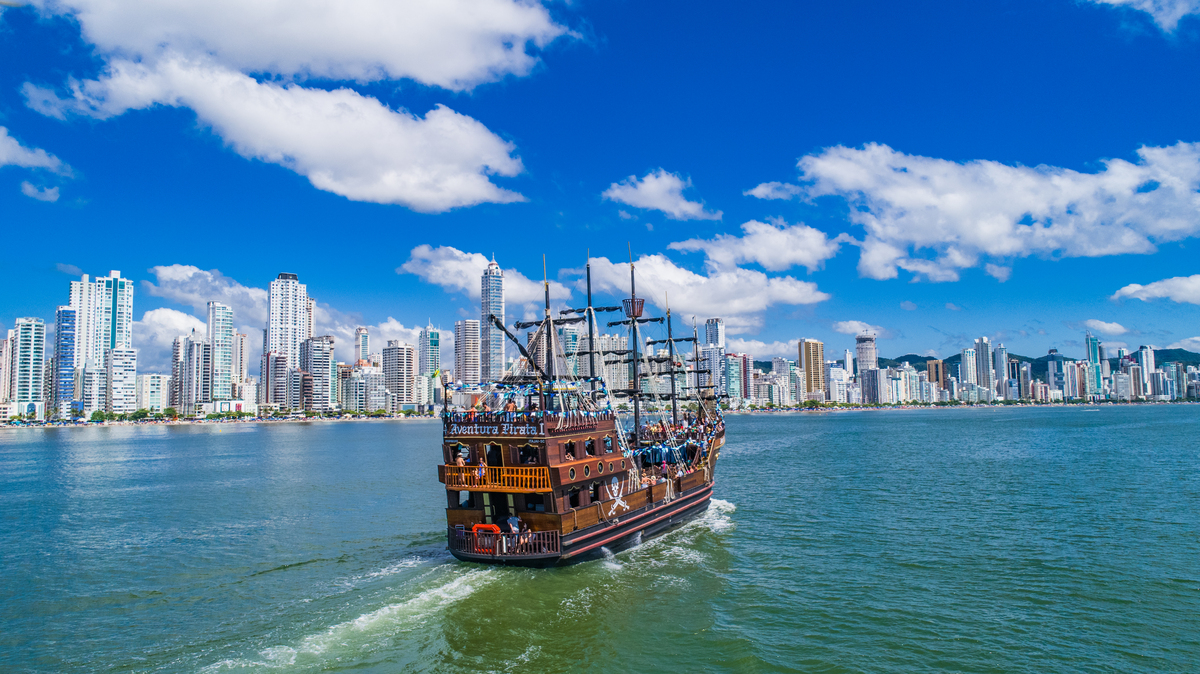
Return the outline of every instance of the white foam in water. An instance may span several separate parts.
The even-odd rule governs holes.
[[[611,550],[607,546],[602,546],[600,551],[604,554],[603,566],[607,569],[614,571],[618,571],[624,568],[620,563],[616,561],[615,557]]]
[[[424,560],[418,556],[414,556],[401,560],[382,569],[352,577],[353,581],[374,579],[393,575],[407,569],[416,567],[422,564]]]
[[[203,671],[217,671],[252,667],[265,668],[278,668],[292,666],[300,655],[319,656],[331,648],[377,636],[386,636],[409,629],[482,588],[494,577],[494,569],[472,569],[439,585],[426,589],[403,601],[388,605],[350,620],[334,625],[323,632],[307,636],[295,647],[279,645],[260,651],[261,660],[225,660],[206,667]],[[462,567],[446,567],[454,572]]]

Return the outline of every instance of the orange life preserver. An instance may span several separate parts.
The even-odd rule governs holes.
[[[486,524],[480,523],[472,526],[472,532],[477,533],[482,531],[486,533],[493,533],[497,534],[502,532],[499,526],[494,524]]]
[[[472,532],[476,535],[474,543],[475,548],[475,552],[486,554],[494,554],[495,536],[479,536],[480,533],[489,534],[500,534],[501,530],[497,525],[480,523],[472,526]]]

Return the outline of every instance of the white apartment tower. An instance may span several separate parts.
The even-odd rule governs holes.
[[[878,362],[876,346],[876,335],[868,333],[864,333],[856,336],[856,359],[858,362],[858,372],[861,373],[870,370],[878,369]]]
[[[31,317],[16,318],[14,328],[10,331],[9,344],[9,401],[19,403],[30,403],[43,402],[45,342],[45,324],[41,318]]]
[[[233,316],[232,309],[223,303],[208,301],[207,339],[211,348],[211,401],[233,400],[232,390],[234,380],[233,373],[234,339]]]
[[[249,356],[248,335],[241,333],[233,333],[231,358],[232,374],[231,398],[239,400],[246,400],[251,392],[245,388],[248,380],[248,360]]]
[[[469,319],[455,322],[455,376],[457,380],[465,384],[478,384],[481,380],[480,342],[480,325],[478,321]]]
[[[89,361],[98,366],[102,358],[102,351],[99,339],[98,322],[98,302],[97,283],[90,279],[88,275],[83,275],[80,281],[70,282],[69,306],[76,310],[76,331],[73,368],[82,367]]]
[[[103,351],[111,349],[132,349],[132,330],[134,283],[131,279],[122,278],[119,271],[113,270],[108,277],[101,277],[96,280],[98,305],[97,303],[98,326],[102,363],[106,362]]]
[[[721,347],[722,352],[726,346],[725,329],[725,324],[722,318],[708,318],[705,323],[705,343]]]
[[[416,404],[422,402],[416,388],[418,380],[417,366],[418,362],[417,349],[413,345],[401,343],[397,340],[390,340],[382,353],[382,368],[385,386],[392,396],[392,411],[399,411],[399,406],[405,404]]]
[[[132,348],[114,348],[106,350],[105,369],[106,411],[111,414],[129,414],[137,410],[137,391],[136,382],[137,350]]]
[[[144,409],[153,413],[161,413],[168,405],[168,398],[171,376],[151,373],[136,376],[136,409]]]
[[[337,364],[334,352],[334,337],[329,335],[310,338],[301,344],[300,370],[310,375],[312,383],[310,409],[317,411],[332,411],[338,399],[336,388],[338,384]]]
[[[484,271],[481,280],[480,362],[480,379],[487,381],[494,381],[503,377],[505,366],[505,337],[502,331],[490,322],[489,315],[495,315],[502,325],[505,321],[505,304],[503,271],[493,258]]]
[[[294,368],[299,362],[301,344],[312,336],[312,325],[315,302],[308,297],[306,285],[300,283],[295,273],[281,273],[269,284],[269,314],[265,333],[262,368],[270,371],[269,354],[286,362],[287,367]],[[264,388],[264,396],[260,396],[260,403],[286,405],[286,401],[281,399],[285,392],[285,387],[271,386]]]
[[[356,328],[354,339],[354,349],[353,353],[354,361],[365,360],[369,360],[370,351],[369,346],[369,333],[367,328],[361,326]]]
[[[959,370],[959,378],[961,383],[966,384],[978,384],[978,376],[976,364],[976,350],[972,348],[962,349]]]
[[[987,392],[989,401],[995,398],[996,382],[992,359],[993,355],[989,337],[980,337],[975,341],[976,361],[976,383]]]

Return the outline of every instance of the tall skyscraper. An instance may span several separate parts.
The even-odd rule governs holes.
[[[249,356],[248,343],[248,335],[241,333],[233,333],[231,358],[232,364],[232,387],[231,395],[234,400],[248,400],[254,397],[254,392],[248,389],[248,360]]]
[[[58,306],[56,311],[54,361],[53,390],[50,407],[54,408],[60,418],[70,418],[71,403],[74,398],[74,378],[76,343],[76,310],[69,306]]]
[[[285,359],[289,367],[295,367],[299,362],[301,344],[312,335],[314,304],[308,296],[306,285],[300,283],[295,273],[280,273],[269,287],[269,311],[262,366],[265,370],[268,366],[268,352]],[[286,401],[280,399],[280,387],[272,387],[266,390],[269,398],[263,402],[268,404],[285,405]]]
[[[397,340],[390,340],[382,353],[383,361],[382,369],[385,387],[391,392],[393,405],[391,411],[400,411],[400,405],[418,403],[417,380],[417,350],[413,345],[403,344]]]
[[[981,337],[975,340],[976,364],[976,383],[983,389],[988,401],[994,399],[996,383],[993,368],[991,344],[989,337]]]
[[[963,384],[978,384],[977,353],[975,349],[971,348],[966,348],[961,351],[961,357],[959,365],[959,381]]]
[[[15,330],[9,329],[5,338],[0,341],[0,403],[9,402],[11,398],[12,370],[12,361]]]
[[[457,380],[465,384],[477,384],[481,382],[480,339],[480,325],[478,321],[469,319],[455,322],[455,376]]]
[[[104,351],[111,349],[132,349],[132,330],[134,283],[131,279],[122,278],[119,271],[113,269],[108,277],[101,277],[96,280],[97,288],[97,318],[102,364],[105,356]]]
[[[723,350],[726,348],[725,324],[723,318],[708,318],[705,323],[704,334],[705,344],[710,344],[718,346]]]
[[[41,318],[31,317],[16,318],[10,341],[10,401],[20,403],[43,403],[45,343],[45,324]]]
[[[878,369],[878,364],[876,346],[876,337],[874,334],[864,333],[856,336],[856,358],[858,362],[858,372],[864,372],[868,370]]]
[[[1148,397],[1151,388],[1151,382],[1152,374],[1156,369],[1155,358],[1152,346],[1139,346],[1138,352],[1135,355],[1137,361],[1141,367],[1142,387]]]
[[[106,351],[105,364],[106,411],[111,414],[129,414],[137,410],[136,401],[136,382],[137,350],[132,348],[111,348]]]
[[[934,383],[940,388],[947,389],[947,376],[945,363],[941,360],[927,360],[927,375],[928,381]]]
[[[489,382],[503,378],[505,366],[505,337],[502,331],[490,322],[489,315],[495,315],[503,324],[505,320],[505,301],[503,271],[493,258],[483,273],[481,280],[480,362],[481,379]]]
[[[440,370],[440,330],[435,328],[430,324],[420,332],[418,348],[419,368],[419,374],[431,376]]]
[[[997,398],[1002,400],[1007,397],[1008,361],[1008,354],[1006,349],[1003,344],[999,344],[995,349],[993,353],[993,367],[994,389],[997,394]]]
[[[309,338],[301,344],[300,369],[311,376],[311,393],[306,399],[307,409],[318,411],[332,411],[337,398],[336,388],[338,383],[336,359],[334,353],[335,337],[326,335]]]
[[[800,366],[804,370],[805,384],[805,393],[824,392],[826,387],[824,361],[824,346],[821,341],[814,339],[802,339],[798,345]]]
[[[847,374],[852,376],[855,372],[854,367],[854,354],[850,349],[846,349],[844,352],[843,366]]]
[[[370,352],[369,343],[369,334],[367,328],[361,326],[356,328],[354,340],[354,345],[353,358],[356,363],[359,360],[368,360]]]
[[[211,401],[232,400],[234,335],[232,309],[224,304],[210,301],[208,304],[207,339],[211,347]]]
[[[193,330],[190,334],[176,338],[173,348],[174,359],[172,376],[175,392],[172,402],[178,413],[184,416],[192,416],[200,411],[200,405],[211,401],[211,347],[206,339]]]
[[[97,283],[84,274],[79,281],[70,282],[69,304],[76,312],[76,328],[75,353],[72,367],[82,367],[90,360],[95,367],[100,364],[102,357],[102,346],[100,342],[98,318],[98,300]]]

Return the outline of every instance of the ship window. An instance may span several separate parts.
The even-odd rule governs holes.
[[[577,488],[571,490],[568,494],[568,499],[569,507],[574,508],[578,508],[580,504],[580,490]]]
[[[604,471],[604,465],[603,461],[599,461],[601,462],[597,462],[597,472],[599,473],[603,473]]]
[[[590,496],[592,502],[600,502],[600,482],[592,482],[590,489]]]
[[[535,512],[545,512],[545,500],[542,494],[527,494],[525,497],[525,510]]]
[[[573,441],[569,441],[562,444],[565,460],[570,461],[575,460],[576,443]]]
[[[613,453],[613,441],[611,436],[606,436],[603,440],[604,445],[605,449],[605,453]]]
[[[498,466],[502,465],[502,449],[500,444],[490,444],[486,446],[486,461],[489,466]]]
[[[587,456],[596,456],[596,445],[594,439],[589,439],[585,441],[584,448]]]
[[[467,446],[460,443],[457,443],[450,446],[450,463],[454,463],[456,457],[461,456],[465,462],[470,462],[470,447]]]
[[[459,507],[471,509],[475,508],[475,497],[473,492],[467,491],[463,492],[459,492],[460,500]]]
[[[519,461],[522,464],[536,464],[539,460],[539,453],[538,448],[528,445],[518,447]]]

